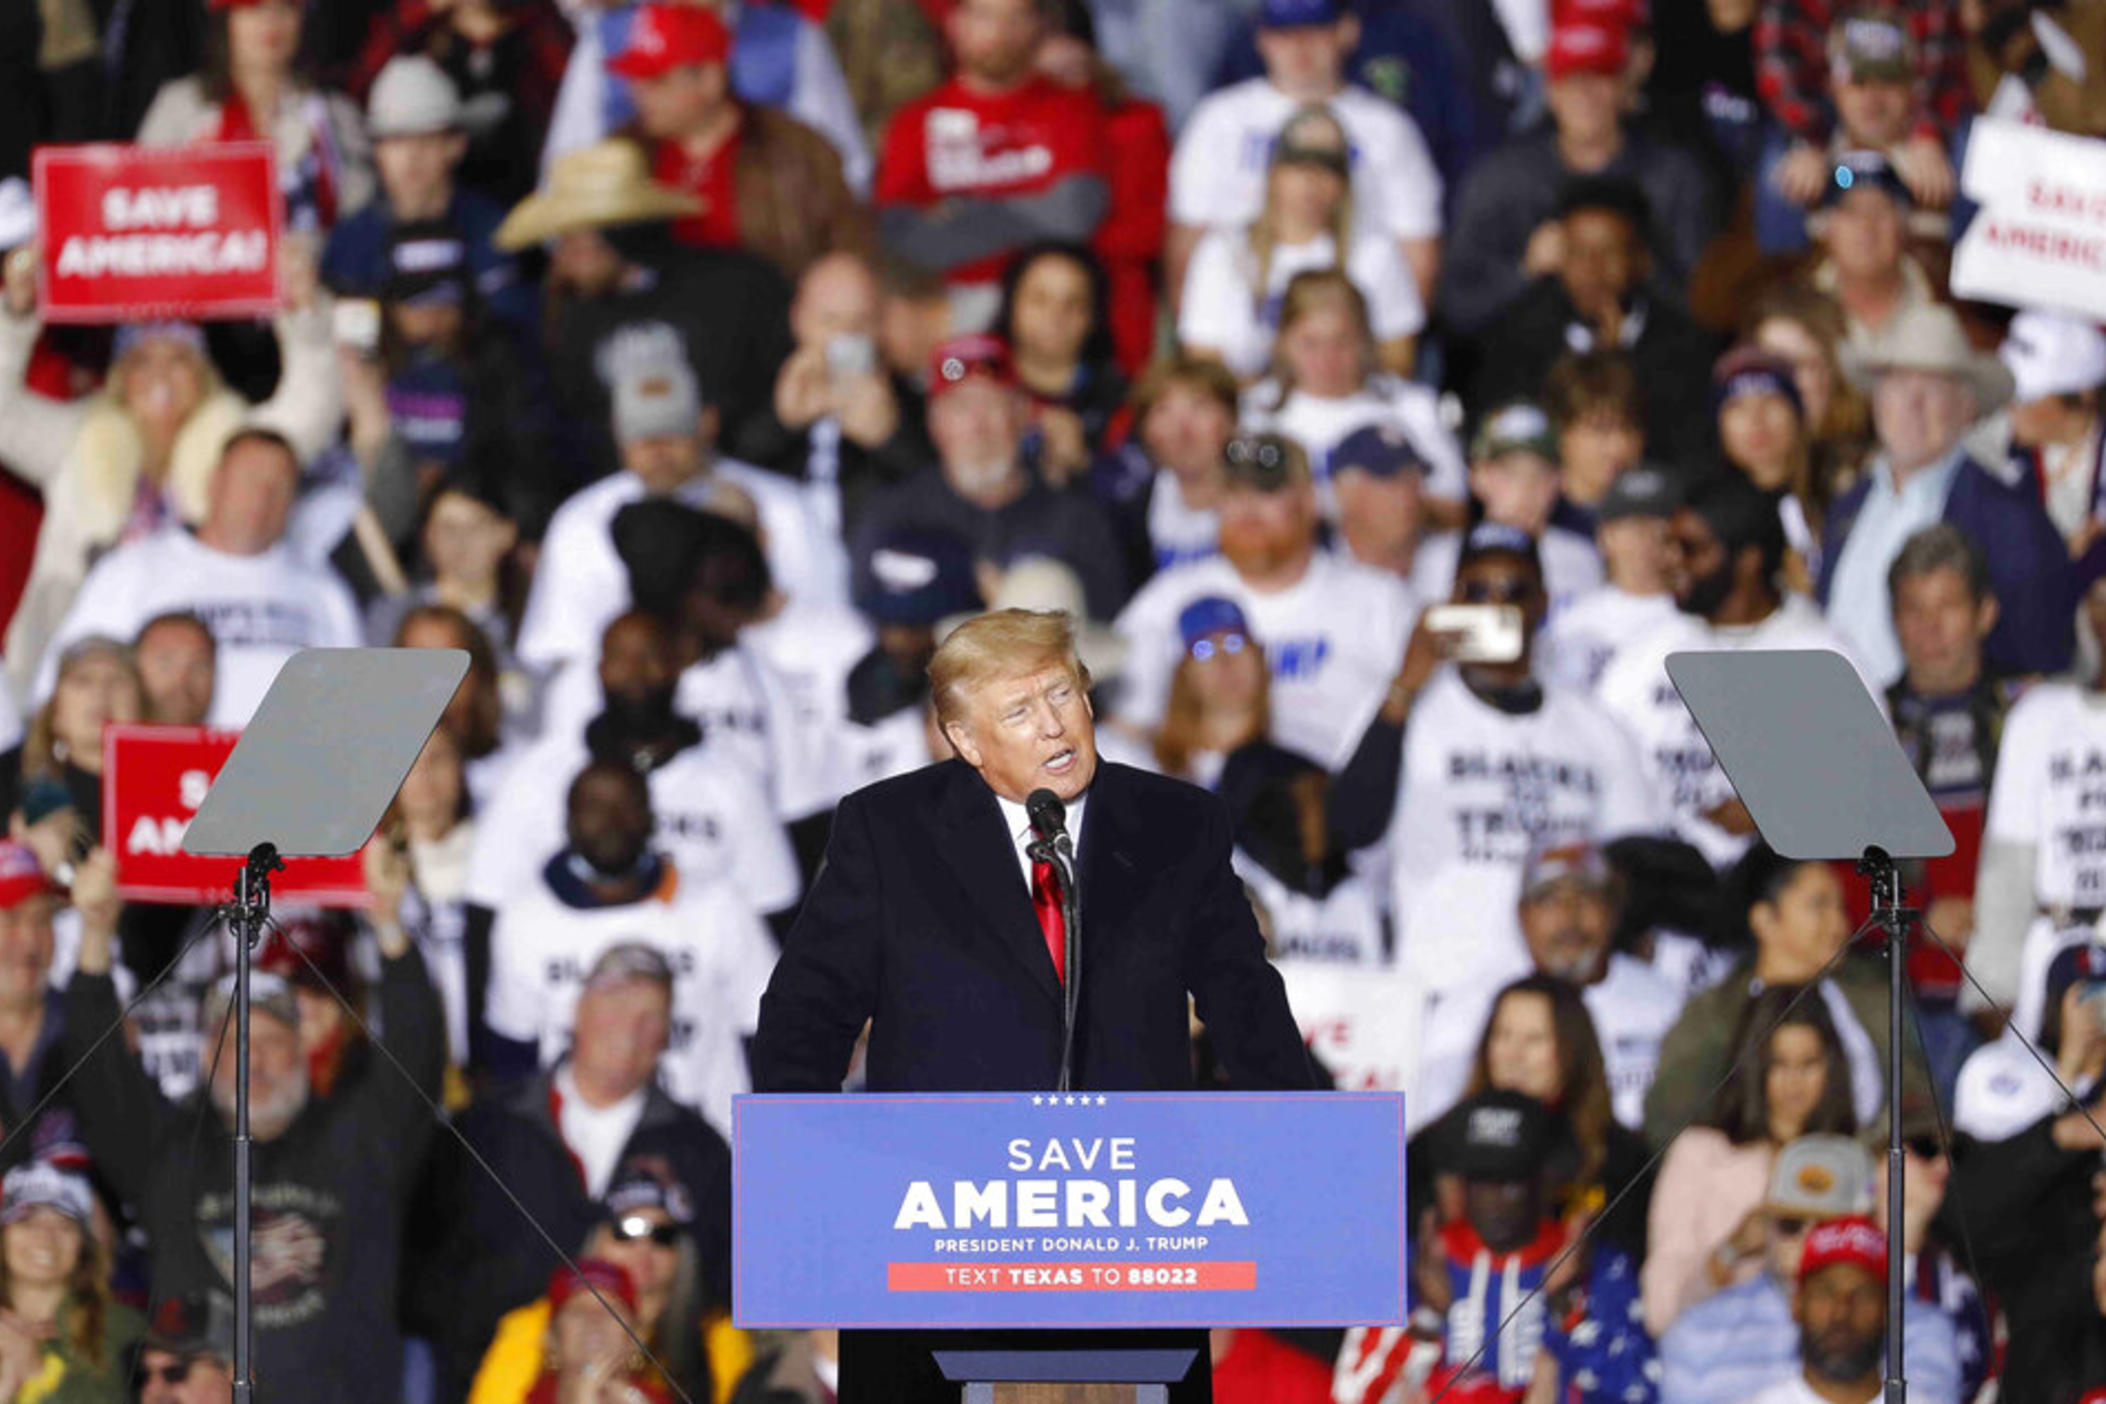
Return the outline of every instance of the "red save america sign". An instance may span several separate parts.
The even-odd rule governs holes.
[[[240,737],[238,731],[149,725],[111,725],[104,730],[103,847],[116,857],[119,894],[128,900],[151,903],[214,904],[230,900],[241,859],[191,856],[180,849],[185,830]],[[363,906],[368,903],[360,854],[337,858],[287,858],[284,870],[272,878],[272,895],[324,906]]]
[[[278,307],[277,260],[283,208],[269,143],[241,142],[168,149],[106,144],[38,148],[32,165],[42,243],[39,296],[44,315],[52,322],[105,323],[163,318],[228,319],[266,315]]]

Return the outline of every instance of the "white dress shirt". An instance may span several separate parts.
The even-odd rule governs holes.
[[[1027,850],[1036,837],[1023,803],[997,795],[997,800],[1011,835],[1025,887],[1029,891],[1032,884],[1032,861]],[[1066,828],[1074,847],[1078,869],[1084,812],[1087,801],[1086,793],[1066,803]]]
[[[1958,446],[1941,459],[1914,472],[1897,487],[1892,469],[1883,458],[1871,468],[1872,486],[1840,549],[1826,609],[1829,621],[1865,665],[1865,670],[1876,689],[1893,681],[1902,671],[1902,658],[1893,627],[1887,579],[1890,564],[1913,534],[1940,521],[1964,452]]]

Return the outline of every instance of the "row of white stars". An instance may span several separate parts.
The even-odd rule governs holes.
[[[1034,1106],[1107,1106],[1107,1097],[1100,1095],[1096,1096],[1056,1094],[1054,1095],[1033,1095],[1032,1100]]]

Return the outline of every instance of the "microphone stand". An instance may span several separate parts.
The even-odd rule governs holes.
[[[1079,1010],[1080,964],[1080,898],[1074,876],[1074,856],[1071,837],[1062,829],[1049,838],[1042,835],[1027,846],[1027,854],[1032,860],[1049,864],[1061,905],[1064,934],[1063,1026],[1062,1054],[1056,1091],[1064,1093],[1072,1090],[1075,1029]]]
[[[260,843],[251,851],[237,879],[232,925],[237,940],[234,1011],[237,1044],[234,1143],[234,1279],[233,1404],[249,1404],[253,1398],[251,1292],[252,1275],[251,1206],[253,1145],[250,1128],[250,1100],[251,954],[262,938],[270,913],[270,875],[284,867],[275,844]]]
[[[1888,1314],[1886,1337],[1886,1372],[1883,1383],[1883,1404],[1905,1404],[1907,1393],[1904,1365],[1904,1315],[1907,1293],[1904,1270],[1905,1163],[1902,1122],[1906,938],[1919,913],[1906,906],[1895,859],[1884,848],[1869,844],[1857,864],[1856,871],[1870,880],[1871,924],[1886,935],[1889,982],[1889,1039],[1887,1109],[1889,1118],[1887,1208]]]

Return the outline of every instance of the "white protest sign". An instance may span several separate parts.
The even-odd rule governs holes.
[[[1972,128],[1962,176],[1963,193],[1983,206],[1955,251],[1950,283],[1956,296],[2022,307],[2048,308],[2106,320],[2106,141],[2079,137],[2009,120],[1981,119]]]

